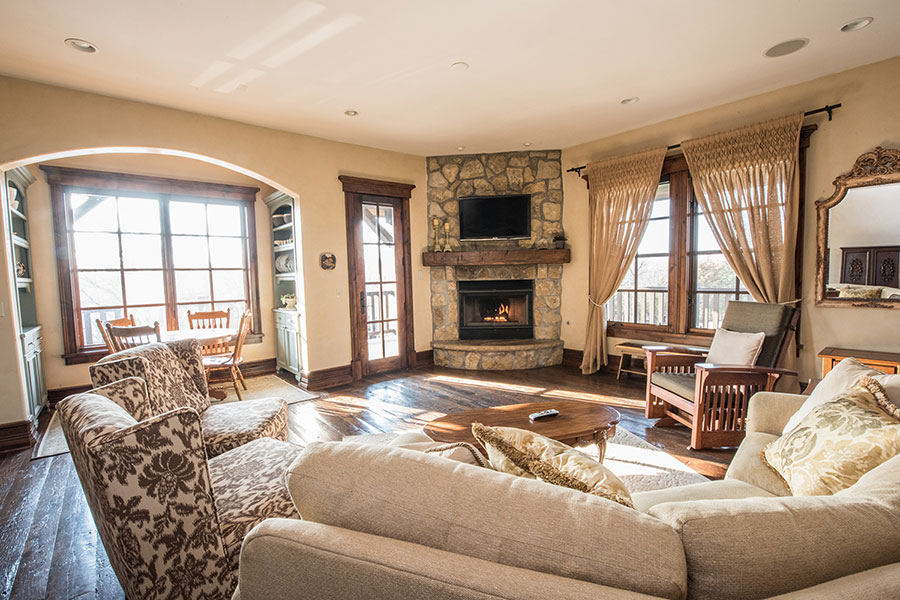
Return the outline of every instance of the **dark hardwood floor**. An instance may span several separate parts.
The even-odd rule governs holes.
[[[555,398],[592,400],[616,407],[622,415],[621,426],[676,457],[708,477],[721,478],[734,452],[729,450],[694,452],[686,449],[690,437],[686,428],[654,428],[643,416],[643,382],[635,380],[619,382],[610,374],[584,376],[574,368],[560,366],[521,372],[472,372],[433,368],[375,375],[353,384],[334,389],[315,400],[290,405],[291,440],[301,444],[317,440],[340,440],[343,436],[385,432],[416,427],[446,413],[469,409]],[[23,599],[124,598],[99,539],[69,454],[31,461],[31,449],[0,455],[0,598]],[[49,419],[42,417],[43,429]]]

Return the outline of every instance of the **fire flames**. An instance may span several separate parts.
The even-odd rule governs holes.
[[[509,322],[509,305],[501,303],[497,309],[494,315],[484,317],[483,321],[492,322]]]

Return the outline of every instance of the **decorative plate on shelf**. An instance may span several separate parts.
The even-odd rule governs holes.
[[[274,263],[275,269],[277,273],[287,273],[294,272],[294,256],[290,253],[283,253],[276,258]]]

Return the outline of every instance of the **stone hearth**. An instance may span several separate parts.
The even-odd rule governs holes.
[[[562,264],[527,264],[496,266],[436,266],[430,268],[434,359],[436,364],[454,368],[479,369],[522,369],[561,363],[562,358],[561,323],[561,294]],[[449,242],[452,250],[471,251],[507,250],[524,248],[543,249],[552,247],[553,234],[561,231],[563,201],[560,150],[546,150],[489,154],[428,157],[428,214],[429,244],[432,240],[431,220],[436,217],[449,224]],[[510,341],[494,340],[459,340],[459,311],[457,282],[463,280],[534,280],[533,322],[535,339]],[[531,240],[459,241],[458,197],[500,194],[530,193],[532,201]]]
[[[563,340],[476,340],[434,341],[432,345],[434,350],[434,361],[436,365],[459,369],[480,370],[496,370],[529,369],[558,364],[562,362],[563,348]]]

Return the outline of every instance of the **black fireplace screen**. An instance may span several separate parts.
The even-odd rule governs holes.
[[[533,309],[533,281],[529,280],[458,281],[459,307],[459,327],[460,339],[533,339],[532,313]]]

